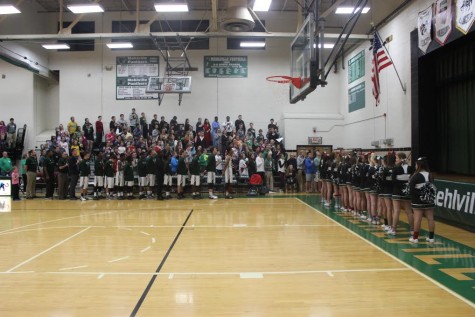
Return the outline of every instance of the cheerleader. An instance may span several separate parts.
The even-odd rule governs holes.
[[[379,168],[378,163],[378,159],[379,157],[372,153],[369,160],[369,167],[367,173],[368,193],[367,201],[368,211],[371,216],[371,224],[379,224],[379,219],[377,211],[377,187],[376,174]]]
[[[353,154],[350,158],[349,168],[348,173],[348,180],[347,185],[348,191],[348,195],[349,211],[350,209],[353,213],[354,212],[355,206],[355,195],[354,186],[356,171],[356,156]]]
[[[390,153],[384,158],[383,163],[384,167],[382,173],[382,192],[380,195],[384,204],[385,208],[385,215],[384,213],[385,220],[384,225],[384,230],[389,232],[392,228],[392,201],[391,199],[393,190],[392,175],[392,171],[394,167],[395,161],[395,155],[392,153]]]
[[[414,220],[412,212],[410,205],[410,197],[404,194],[403,191],[404,187],[409,180],[410,176],[413,172],[412,167],[407,164],[407,157],[405,153],[401,152],[396,155],[396,165],[392,171],[392,181],[393,185],[392,202],[393,212],[392,229],[387,233],[390,235],[396,235],[399,220],[401,205],[405,210],[410,228],[411,234],[413,233]]]
[[[360,201],[361,219],[366,220],[370,222],[371,220],[371,214],[369,210],[369,204],[370,200],[369,197],[370,185],[368,177],[368,173],[370,166],[368,158],[368,154],[364,154],[361,158],[362,158],[361,169],[360,173],[361,177],[360,184],[361,182]]]
[[[324,166],[326,178],[324,182],[326,189],[326,201],[323,206],[329,207],[330,206],[332,201],[333,187],[333,172],[332,168],[334,161],[335,157],[335,153],[331,153],[329,158],[327,160],[325,166]]]
[[[340,172],[340,187],[342,202],[341,210],[346,212],[349,208],[348,186],[349,178],[349,171],[351,166],[350,163],[350,158],[347,154],[343,157],[343,161],[340,167],[339,174]]]
[[[431,197],[422,197],[424,193],[424,185],[429,184],[433,181],[428,162],[426,157],[421,157],[416,162],[416,171],[410,179],[409,181],[409,185],[411,196],[411,204],[414,214],[414,231],[409,241],[412,243],[418,243],[419,234],[422,218],[424,216],[428,219],[429,237],[425,238],[427,242],[432,243],[434,242],[435,223],[434,218],[434,206],[435,208],[434,200],[435,196]]]
[[[364,169],[365,165],[364,160],[364,156],[360,155],[357,162],[355,172],[355,187],[354,191],[355,211],[356,211],[355,215],[361,217],[361,219],[366,219],[364,212],[364,194],[363,189],[364,185],[363,180],[364,182],[364,173],[365,175]]]
[[[332,165],[332,177],[333,196],[335,199],[335,209],[339,209],[341,206],[340,183],[340,177],[341,161],[341,157],[339,152],[334,152],[334,159]]]
[[[322,155],[322,159],[321,159],[319,168],[320,174],[320,180],[322,184],[321,189],[321,202],[324,203],[326,202],[326,195],[327,191],[326,184],[326,176],[327,172],[325,168],[326,162],[328,158],[326,153],[325,151]]]

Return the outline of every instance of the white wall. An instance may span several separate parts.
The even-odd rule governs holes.
[[[431,1],[421,0],[415,2],[390,23],[379,30],[382,38],[393,35],[393,41],[388,44],[389,51],[407,88],[406,95],[402,90],[394,70],[388,67],[381,74],[381,104],[375,108],[371,90],[371,54],[368,42],[363,43],[344,58],[345,62],[361,50],[365,50],[366,62],[366,108],[348,114],[348,97],[347,70],[340,69],[336,74],[330,73],[327,87],[320,87],[303,101],[293,105],[288,103],[288,86],[265,81],[268,76],[290,74],[289,49],[290,39],[268,39],[266,51],[232,51],[226,49],[226,39],[211,39],[209,51],[194,50],[188,51],[192,66],[200,68],[198,72],[192,72],[193,82],[193,94],[183,96],[182,104],[178,107],[178,96],[166,95],[161,106],[154,100],[123,101],[115,99],[115,66],[111,72],[104,69],[106,65],[115,65],[116,56],[143,55],[159,55],[156,51],[133,51],[111,52],[102,41],[97,40],[95,52],[49,52],[46,57],[38,56],[49,68],[60,71],[60,86],[51,88],[44,85],[35,85],[43,92],[37,92],[44,106],[56,109],[55,100],[59,100],[59,114],[50,117],[35,129],[43,130],[49,126],[53,127],[60,123],[66,124],[71,116],[75,116],[80,124],[87,116],[93,121],[102,114],[106,123],[111,115],[128,114],[133,106],[140,112],[145,112],[150,119],[154,113],[170,117],[176,114],[180,122],[189,117],[193,124],[198,116],[211,119],[217,114],[222,121],[227,114],[234,119],[241,113],[246,122],[253,121],[256,128],[265,128],[270,118],[276,119],[285,132],[286,147],[292,148],[299,144],[306,144],[308,136],[314,136],[312,129],[317,128],[317,136],[323,136],[323,144],[332,144],[336,147],[370,147],[370,141],[386,138],[394,138],[396,148],[410,146],[410,57],[409,34],[417,25],[417,12],[428,7]],[[204,55],[248,55],[249,70],[247,79],[215,79],[203,78],[203,59]],[[19,86],[17,80],[9,83],[15,87],[11,89],[0,86],[0,95],[11,104],[20,98],[30,111],[20,111],[19,117],[25,120],[34,112],[33,94],[26,90],[33,89],[32,73],[8,65],[9,79],[16,78],[22,82]],[[269,29],[274,31],[295,32],[296,14],[282,13],[268,13],[262,16]],[[112,20],[135,20],[135,15],[114,13],[88,17],[84,20],[95,20],[97,32],[110,32]],[[58,18],[53,14],[39,14],[40,19],[47,21],[41,31],[48,33],[55,33],[56,24],[51,22]],[[146,20],[153,14],[145,13],[140,19]],[[2,29],[1,33],[8,34],[9,28]],[[72,16],[66,15],[65,20],[72,20]],[[180,15],[167,17],[176,20]],[[161,75],[164,64],[161,58]],[[31,34],[31,27],[24,26]]]

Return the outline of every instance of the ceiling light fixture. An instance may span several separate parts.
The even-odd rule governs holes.
[[[324,49],[331,49],[335,46],[334,45],[333,43],[324,43]],[[315,44],[312,46],[315,48],[318,46]],[[320,48],[321,46],[319,43],[318,47]]]
[[[49,50],[55,50],[70,49],[70,46],[68,44],[62,43],[56,43],[54,44],[43,44],[42,47]]]
[[[266,43],[264,42],[240,42],[240,47],[253,48],[261,48],[265,47]]]
[[[156,3],[154,6],[156,11],[159,12],[188,12],[189,10],[187,3],[183,2],[163,2],[161,3]]]
[[[16,14],[21,13],[15,6],[11,5],[0,5],[0,14]]]
[[[69,10],[76,14],[91,13],[97,13],[104,12],[104,9],[98,4],[86,4],[82,5],[71,5],[67,6]]]
[[[129,48],[133,48],[133,44],[129,42],[114,42],[106,44],[110,49],[118,49]]]
[[[358,12],[360,8],[348,7],[338,7],[335,12],[337,14],[352,14],[353,12],[356,13]],[[371,9],[368,7],[364,7],[362,11],[363,14],[366,14]]]
[[[261,11],[265,12],[269,11],[269,10],[272,0],[255,0],[253,8],[254,11]]]

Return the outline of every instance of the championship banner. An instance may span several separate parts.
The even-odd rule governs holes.
[[[452,31],[452,0],[437,0],[435,3],[435,21],[434,25],[435,31],[435,37],[436,41],[443,45],[446,43],[448,37]]]
[[[418,13],[418,42],[419,50],[420,48],[425,54],[431,41],[432,16],[432,5],[426,9]]]
[[[475,1],[469,0],[456,0],[456,28],[460,30],[462,33],[467,34],[471,28],[475,20]]]

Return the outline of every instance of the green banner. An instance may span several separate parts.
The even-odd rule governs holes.
[[[247,56],[204,56],[204,78],[248,78],[248,63]]]
[[[348,96],[349,112],[352,112],[361,109],[365,107],[365,82],[363,82],[353,87],[348,90]]]
[[[349,58],[348,65],[348,83],[351,83],[358,79],[363,77],[365,74],[365,57],[364,50],[362,50],[362,51],[350,59]]]
[[[435,182],[437,189],[435,216],[449,221],[464,227],[468,227],[473,230],[475,230],[475,184],[440,180],[436,179]]]

